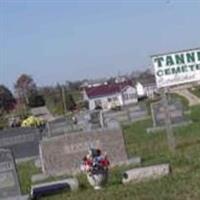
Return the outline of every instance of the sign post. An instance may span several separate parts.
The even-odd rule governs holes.
[[[162,101],[164,109],[165,117],[165,126],[167,137],[169,148],[172,151],[174,151],[176,147],[176,144],[174,135],[172,127],[169,106],[169,104],[167,96],[167,91],[170,86],[172,86],[199,81],[200,81],[200,48],[196,48],[196,49],[185,50],[183,51],[175,52],[164,54],[155,55],[151,57],[152,59],[156,81],[157,87],[161,89],[162,91]]]

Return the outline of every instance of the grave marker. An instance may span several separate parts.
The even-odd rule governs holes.
[[[6,149],[0,149],[0,199],[8,198],[7,199],[21,195],[20,188],[17,175],[15,166],[15,162],[12,154],[10,150]]]
[[[127,155],[125,149],[123,135],[121,129],[116,128],[114,129],[103,129],[94,131],[73,133],[46,139],[41,142],[40,149],[40,156],[42,163],[43,172],[48,175],[58,175],[76,173],[80,171],[80,166],[82,158],[85,156],[90,148],[100,148],[103,152],[107,152],[110,161],[112,166],[120,164],[127,162]]]
[[[11,128],[9,129],[8,129],[0,131],[0,148],[4,148],[9,149],[11,150],[16,160],[17,159],[24,159],[36,157],[39,155],[39,143],[45,133],[45,131],[41,132],[36,128]]]
[[[179,101],[177,100],[173,102],[169,102],[168,106],[169,112],[169,116],[172,124],[178,124],[183,122],[187,119],[186,118],[184,114],[184,109],[182,103]],[[151,110],[153,119],[153,126],[155,127],[164,126],[165,124],[165,109],[162,101],[158,101],[160,102],[153,103],[151,106]]]

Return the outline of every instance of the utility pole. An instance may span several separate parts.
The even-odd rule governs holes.
[[[62,93],[62,99],[63,103],[64,115],[66,116],[67,115],[66,102],[65,88],[64,86],[61,87]]]
[[[167,136],[168,145],[171,152],[174,152],[176,147],[175,137],[173,131],[171,121],[170,113],[169,104],[167,96],[167,88],[165,88],[162,92],[162,99],[163,103],[162,101],[164,107],[165,121],[165,128]]]

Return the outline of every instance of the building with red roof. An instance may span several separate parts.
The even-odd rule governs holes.
[[[124,81],[126,82],[114,83],[109,84],[107,83],[93,87],[88,87],[84,88],[83,95],[84,100],[88,101],[89,105],[89,109],[92,110],[99,108],[104,109],[102,110],[107,110],[111,109],[115,107],[127,105],[132,103],[136,103],[138,98],[137,99],[137,94],[136,89],[132,86],[132,82],[130,81]]]

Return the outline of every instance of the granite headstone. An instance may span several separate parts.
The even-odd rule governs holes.
[[[4,148],[9,149],[11,150],[16,160],[17,159],[24,159],[39,156],[39,143],[45,133],[45,131],[41,132],[39,129],[35,128],[10,128],[0,132],[0,148]]]
[[[7,199],[21,195],[20,188],[16,171],[15,162],[12,154],[10,150],[6,149],[0,149],[0,199]]]
[[[80,171],[80,165],[82,159],[87,153],[90,148],[100,148],[103,152],[107,152],[112,166],[119,165],[127,162],[127,156],[125,148],[123,135],[120,128],[116,128],[114,129],[99,129],[95,131],[81,132],[74,133],[68,134],[64,134],[64,135],[51,138],[44,139],[41,143],[40,148],[40,155],[42,166],[43,172],[48,175],[58,175],[76,173]]]
[[[170,119],[172,124],[178,124],[183,122],[187,119],[186,118],[184,114],[184,109],[182,103],[179,101],[175,101],[173,102],[169,102],[169,111]],[[151,105],[151,109],[153,120],[153,126],[155,127],[164,126],[165,124],[165,109],[163,105],[162,101],[158,101],[160,102],[154,103]]]

